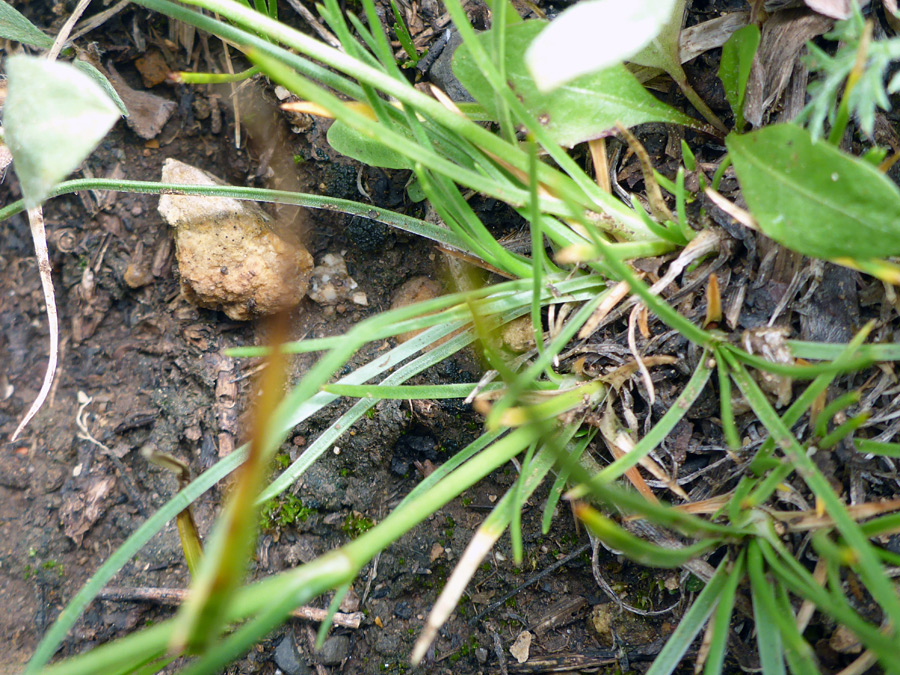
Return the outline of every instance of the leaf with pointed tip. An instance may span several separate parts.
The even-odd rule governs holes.
[[[718,75],[725,89],[725,95],[734,113],[736,122],[735,126],[738,131],[743,130],[744,124],[743,108],[746,90],[753,60],[759,46],[761,35],[759,27],[755,25],[748,25],[735,32],[728,40],[723,47]]]
[[[15,170],[20,182],[26,206],[31,208],[41,203],[51,192],[54,186],[80,165],[102,139],[121,115],[116,105],[97,83],[72,65],[19,55],[7,59],[8,93],[3,112],[5,138],[13,157]]]
[[[530,46],[525,54],[525,62],[540,91],[547,92],[577,77],[618,65],[630,59],[656,37],[672,13],[673,5],[680,3],[683,11],[684,0],[587,0],[565,10],[550,25]]]
[[[127,108],[110,81],[102,72],[86,61],[76,59],[71,63],[77,68],[97,82],[115,104],[123,117],[128,117],[129,113]]]
[[[745,135],[731,135],[725,140],[746,202],[762,232],[790,249],[809,256],[827,259],[846,257],[868,259],[900,255],[900,224],[897,219],[900,208],[900,192],[890,179],[867,162],[846,154],[824,141],[814,141],[807,130],[794,125],[782,124],[767,127]]]
[[[33,24],[23,15],[15,9],[4,0],[0,0],[0,37],[24,44],[45,49],[52,47],[53,38],[47,35]]]
[[[334,150],[341,154],[356,160],[366,165],[391,169],[411,169],[413,164],[409,159],[375,140],[364,135],[341,121],[337,120],[329,127],[326,136],[327,140]]]
[[[624,66],[619,65],[575,79],[549,93],[541,93],[522,61],[522,55],[548,28],[546,22],[534,20],[506,27],[506,73],[509,84],[530,114],[544,125],[553,140],[566,147],[604,136],[619,122],[628,127],[647,122],[668,122],[695,127],[700,126],[697,121],[653,97]],[[493,88],[477,67],[464,43],[455,52],[452,70],[461,83],[493,119],[497,119],[496,97]],[[488,47],[492,36],[489,30],[478,37]]]

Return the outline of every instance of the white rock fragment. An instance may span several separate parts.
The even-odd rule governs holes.
[[[310,280],[309,297],[318,304],[325,306],[335,305],[348,301],[364,306],[368,305],[366,293],[356,290],[359,286],[354,279],[350,277],[343,257],[339,254],[325,254],[317,266],[313,268]]]
[[[313,260],[311,256],[299,242],[291,242],[273,232],[269,225],[270,217],[258,206],[252,202],[220,197],[162,195],[158,208],[161,215],[175,231],[176,255],[183,293],[189,301],[199,306],[222,311],[235,320],[247,320],[288,309],[298,304],[306,292]],[[162,183],[205,185],[223,185],[221,180],[195,167],[170,158],[165,161],[162,173]]]
[[[520,664],[525,663],[529,657],[530,648],[533,636],[529,631],[522,631],[517,637],[515,641],[509,648],[510,653],[516,660]]]

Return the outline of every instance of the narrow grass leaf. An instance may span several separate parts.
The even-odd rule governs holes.
[[[755,542],[751,542],[748,552],[748,570],[751,582],[751,593],[757,640],[757,644],[761,667],[763,675],[785,675],[784,650],[781,635],[773,607],[774,601],[767,603],[767,595],[771,593],[771,589],[762,569],[762,560],[758,547]]]
[[[433,385],[341,385],[337,384],[324,386],[323,391],[340,396],[359,398],[406,400],[417,399],[444,399],[465,398],[477,387],[479,383],[463,383],[459,384]],[[481,391],[495,391],[503,387],[501,383],[493,383],[483,387]]]
[[[694,558],[718,546],[718,540],[710,539],[675,549],[665,548],[645,541],[629,532],[598,511],[582,503],[575,505],[575,513],[595,535],[611,547],[635,561],[647,566],[667,568],[677,567]]]
[[[232,186],[207,186],[167,184],[144,181],[125,181],[109,179],[77,179],[58,184],[48,196],[53,197],[85,190],[105,190],[149,194],[167,194],[218,196],[269,203],[292,204],[314,209],[342,212],[367,218],[454,248],[465,248],[466,244],[462,239],[447,229],[422,220],[372,205],[363,204],[349,200],[304,193]],[[24,200],[17,200],[0,209],[0,221],[25,210]]]
[[[712,578],[708,581],[691,606],[681,619],[665,645],[647,672],[647,675],[667,675],[674,672],[683,657],[714,611],[728,584],[731,577],[728,570],[729,564],[727,559],[721,562]]]
[[[564,462],[560,469],[546,500],[542,518],[542,533],[546,535],[549,531],[553,516],[557,505],[562,495],[570,474],[570,470],[567,466],[567,462]],[[567,459],[568,461],[577,462],[585,450],[596,434],[597,429],[590,429],[575,445],[571,450],[571,455]]]
[[[740,436],[735,421],[731,397],[731,383],[727,364],[724,360],[718,348],[715,349],[719,388],[721,424],[729,449],[736,451],[741,448]]]
[[[336,590],[334,596],[329,604],[326,616],[320,625],[317,635],[315,645],[316,650],[321,649],[327,637],[333,622],[334,616],[340,608],[340,606],[350,589],[350,584],[344,584]]]
[[[75,67],[86,74],[98,84],[114,103],[123,117],[128,117],[129,113],[124,103],[107,77],[90,63],[81,59],[77,59],[71,63]]]
[[[889,457],[900,458],[900,443],[882,442],[863,439],[855,439],[854,444],[859,452]]]
[[[757,618],[757,634],[763,671],[777,672],[780,667],[776,663],[781,662],[780,668],[783,669],[783,659],[787,659],[791,672],[795,674],[815,675],[818,671],[814,653],[797,628],[794,614],[789,602],[785,605],[786,595],[775,596],[780,589],[783,593],[783,587],[774,583],[764,572],[763,557],[757,542],[752,542],[748,547],[748,572],[750,577],[754,614]],[[771,639],[767,633],[769,628],[775,628],[779,636],[780,644],[784,651],[780,656],[773,647],[771,651],[771,665],[767,668],[766,663],[763,659],[764,643]],[[771,622],[773,626],[763,627],[758,623],[763,620]]]
[[[837,358],[846,351],[848,345],[825,342],[809,342],[802,340],[788,340],[787,344],[791,349],[791,353],[799,359],[824,359],[831,360]],[[880,345],[856,345],[856,352],[859,356],[874,361],[900,361],[900,344],[882,344]]]
[[[742,551],[729,572],[723,589],[716,606],[711,638],[704,670],[705,675],[717,675],[721,673],[725,658],[737,588],[744,576],[745,553]]]
[[[838,412],[850,406],[858,403],[861,397],[861,393],[857,390],[839,396],[825,406],[817,416],[814,422],[814,432],[817,438],[823,438],[826,436],[828,423]]]
[[[730,135],[726,141],[748,207],[764,233],[782,245],[805,255],[827,259],[842,257],[869,259],[900,254],[900,226],[895,215],[900,211],[900,191],[887,176],[868,164],[842,152],[824,141],[813,141],[808,131],[793,125],[781,124],[767,127],[743,136]]]

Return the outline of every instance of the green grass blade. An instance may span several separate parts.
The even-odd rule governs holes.
[[[828,422],[840,411],[859,402],[861,395],[859,391],[851,391],[836,398],[825,406],[815,420],[814,428],[815,436],[821,439],[826,436]]]
[[[798,471],[814,494],[823,502],[828,513],[857,556],[861,577],[872,595],[890,618],[894,626],[900,626],[900,600],[886,576],[878,558],[859,526],[850,516],[845,507],[824,476],[775,411],[755,382],[736,359],[730,363],[733,377],[755,413],[777,443],[796,466]],[[729,352],[724,352],[726,359],[730,358]]]
[[[787,343],[795,357],[799,358],[823,360],[834,360],[846,353],[847,345],[841,344],[823,343],[793,340],[787,340]],[[895,361],[900,360],[900,344],[868,344],[858,346],[855,351],[861,357],[870,359],[874,362],[883,361]]]
[[[864,411],[864,412],[851,418],[839,426],[826,436],[819,441],[818,446],[819,450],[828,450],[834,446],[865,423],[871,415],[871,411]]]
[[[757,633],[761,660],[764,672],[778,672],[779,668],[783,670],[783,659],[787,659],[791,672],[815,675],[817,671],[814,652],[800,634],[797,628],[794,615],[789,603],[784,607],[785,594],[780,602],[776,594],[781,587],[777,585],[773,586],[771,579],[766,576],[763,564],[763,557],[757,542],[751,542],[748,547],[748,572],[751,582],[751,592],[753,600],[754,614],[757,619]],[[780,646],[784,649],[783,654],[778,654],[769,634],[769,628],[776,629]],[[773,624],[770,626],[760,626],[762,621]],[[768,644],[773,645],[771,650],[763,648]],[[763,657],[765,651],[769,657]]]
[[[776,363],[755,355],[750,354],[742,350],[729,345],[723,345],[723,349],[727,349],[741,361],[757,369],[776,374],[801,379],[813,379],[821,374],[855,372],[866,368],[872,365],[872,360],[866,357],[861,357],[813,365],[793,365]]]
[[[329,604],[327,614],[320,625],[317,635],[315,646],[316,650],[321,649],[327,637],[333,622],[334,615],[337,613],[343,600],[351,588],[351,584],[345,584],[336,590],[334,596]]]
[[[647,566],[669,568],[677,567],[694,558],[719,546],[719,540],[710,539],[675,549],[666,548],[649,543],[627,531],[599,512],[583,503],[575,505],[576,514],[594,534],[612,548],[621,552],[629,558]]]
[[[370,398],[376,400],[390,399],[395,400],[428,399],[448,399],[465,398],[478,387],[478,383],[460,383],[456,384],[432,385],[340,385],[336,384],[323,386],[323,391],[340,396],[345,396],[355,398]],[[483,387],[481,391],[494,391],[500,389],[504,385],[497,383],[493,383]]]
[[[666,644],[654,661],[646,675],[667,675],[676,669],[685,653],[711,616],[724,592],[729,581],[728,563],[727,559],[720,563],[715,573],[697,597],[691,607],[680,620],[675,630],[670,636]]]
[[[751,593],[757,638],[757,644],[761,667],[763,675],[785,675],[784,652],[781,633],[778,628],[776,616],[771,606],[766,601],[770,592],[769,584],[762,570],[761,556],[755,542],[751,542],[748,551],[748,571],[751,581]]]
[[[349,200],[302,193],[256,188],[228,186],[208,186],[169,184],[144,181],[134,181],[107,179],[77,179],[59,183],[51,193],[50,198],[83,190],[106,190],[110,191],[149,194],[172,194],[228,197],[234,199],[303,206],[307,208],[335,211],[367,218],[453,248],[466,249],[466,243],[448,230],[425,221],[377,207]],[[18,200],[0,209],[0,222],[24,210],[24,201]]]
[[[554,512],[565,487],[570,474],[570,470],[567,466],[568,462],[577,463],[584,451],[596,435],[597,429],[590,429],[577,443],[572,450],[570,456],[566,457],[560,468],[557,476],[547,498],[542,518],[542,533],[546,535],[549,531]]]
[[[720,675],[725,658],[737,588],[743,578],[746,554],[742,551],[729,572],[716,606],[711,638],[704,670],[704,675]]]
[[[900,443],[881,442],[863,439],[855,439],[854,442],[858,451],[862,453],[872,454],[889,457],[900,457]]]
[[[536,439],[527,449],[521,464],[521,470],[518,477],[510,491],[512,496],[510,529],[511,545],[514,563],[520,567],[523,560],[523,548],[521,526],[521,513],[524,501],[528,498],[523,495],[523,486],[526,477],[533,470],[531,465],[538,442]]]
[[[737,452],[741,447],[741,440],[735,422],[731,398],[731,383],[727,365],[717,347],[714,351],[716,358],[718,376],[721,419],[722,428],[729,448]]]

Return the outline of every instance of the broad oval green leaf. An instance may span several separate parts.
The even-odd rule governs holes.
[[[581,142],[605,136],[619,122],[628,127],[647,122],[668,122],[696,127],[700,125],[697,121],[655,98],[621,65],[577,78],[548,94],[540,92],[525,66],[522,57],[528,47],[547,26],[547,21],[529,21],[506,28],[506,73],[510,85],[530,114],[542,123],[552,138],[562,146],[569,147]],[[453,62],[453,72],[468,91],[484,108],[493,119],[497,119],[496,97],[491,85],[478,69],[465,44],[456,50]],[[479,35],[486,48],[490,49],[490,31]]]
[[[412,169],[412,163],[409,159],[388,148],[376,140],[369,138],[342,122],[336,120],[329,128],[326,136],[329,143],[337,152],[367,165],[391,169]],[[395,131],[406,131],[398,126]]]
[[[546,92],[578,77],[620,64],[637,53],[655,38],[670,17],[673,5],[684,0],[587,0],[564,10],[528,49],[525,55],[525,62],[539,89]]]
[[[92,151],[121,115],[116,105],[95,81],[72,65],[21,55],[7,59],[8,93],[3,115],[6,141],[13,156],[15,170],[20,182],[26,207],[35,207],[50,194],[54,186],[77,167]]]
[[[47,35],[33,24],[23,15],[4,0],[0,0],[0,37],[24,44],[46,49],[53,45],[54,39]]]
[[[824,141],[813,141],[808,131],[793,125],[784,124],[771,126],[746,135],[731,135],[725,140],[747,204],[762,231],[780,244],[805,255],[827,259],[846,257],[862,259],[881,258],[900,254],[900,190],[883,174],[868,163],[844,153]]]

